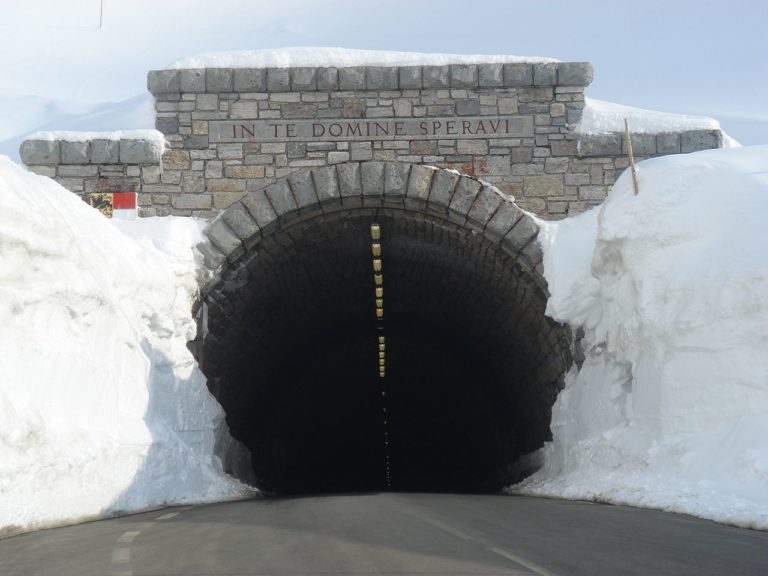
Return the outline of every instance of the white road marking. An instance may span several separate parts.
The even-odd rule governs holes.
[[[172,518],[178,515],[180,513],[178,512],[170,512],[172,513],[167,513],[156,518],[156,520],[167,520]]]
[[[118,538],[117,543],[132,543],[138,535],[139,535],[141,531],[138,530],[134,531],[128,531],[124,533]]]
[[[487,546],[488,550],[500,556],[513,561],[527,568],[540,576],[554,576],[553,573],[534,563],[500,548],[491,546]]]
[[[120,547],[118,548],[114,548],[112,554],[112,562],[115,564],[121,564],[130,562],[130,548],[124,547]]]

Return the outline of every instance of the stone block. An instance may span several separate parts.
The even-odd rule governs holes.
[[[205,92],[206,88],[206,73],[205,69],[183,69],[179,71],[180,87],[181,92],[190,93],[196,93]]]
[[[488,142],[485,140],[481,140],[458,140],[456,144],[456,151],[458,154],[479,155],[484,155],[488,154]]]
[[[286,92],[290,91],[290,69],[286,68],[267,68],[267,90],[271,92]]]
[[[337,68],[330,67],[328,68],[321,68],[317,69],[317,89],[323,91],[336,91],[339,87],[339,74]]]
[[[610,133],[612,134],[601,134],[581,135],[579,142],[579,155],[583,157],[608,156],[617,156],[621,154],[621,134]]]
[[[384,162],[373,161],[375,162],[365,162],[360,165],[361,180],[362,196],[374,196],[380,198],[384,195]]]
[[[533,86],[554,86],[557,81],[557,63],[535,63],[533,66]]]
[[[220,192],[245,192],[246,188],[246,181],[243,179],[224,178],[220,179],[207,179],[206,184],[208,191],[215,193]]]
[[[411,117],[413,114],[413,107],[411,102],[407,100],[401,99],[396,99],[393,103],[395,117]]]
[[[450,87],[459,88],[478,87],[478,66],[475,64],[455,64],[450,66]]]
[[[538,235],[539,228],[534,219],[524,214],[505,236],[504,241],[507,246],[513,249],[513,251],[518,253],[533,239]]]
[[[413,155],[436,155],[439,149],[438,142],[433,140],[411,140],[409,143],[409,153]]]
[[[655,155],[657,151],[656,146],[656,134],[640,133],[632,133],[631,138],[633,150],[633,154],[636,156],[648,156]],[[622,135],[622,154],[627,155],[628,153],[628,147],[626,137]]]
[[[150,93],[154,95],[180,92],[180,70],[153,70],[148,73],[147,80],[147,87]]]
[[[400,89],[422,89],[422,68],[418,66],[399,67],[399,85]]]
[[[689,130],[681,133],[681,149],[682,153],[686,153],[709,149],[719,148],[722,147],[722,133],[718,130]]]
[[[232,254],[237,250],[242,247],[242,242],[221,217],[213,221],[207,229],[206,234],[213,245],[220,250],[224,256],[228,256]]]
[[[64,178],[92,178],[98,176],[98,167],[94,165],[72,164],[70,165],[60,165],[58,168],[58,176]]]
[[[183,209],[209,209],[211,206],[211,196],[206,194],[190,193],[174,194],[171,200],[172,208]]]
[[[119,157],[120,163],[127,164],[154,164],[160,162],[160,151],[152,141],[136,139],[123,139],[119,141]]]
[[[489,221],[486,227],[486,232],[498,238],[503,238],[509,231],[524,215],[523,211],[510,201],[502,200],[497,209]]]
[[[404,197],[407,192],[408,177],[410,169],[410,165],[405,163],[389,162],[385,164],[384,177],[384,194],[386,198]]]
[[[504,86],[503,64],[499,63],[494,64],[480,64],[478,67],[478,79],[480,87],[499,87]]]
[[[192,150],[193,149],[207,149],[209,146],[209,142],[208,135],[192,135],[183,137],[183,144],[184,148]]]
[[[328,153],[327,160],[328,164],[337,164],[343,162],[348,162],[350,159],[350,153],[347,151],[332,151]]]
[[[498,208],[502,201],[501,196],[491,188],[487,186],[483,186],[479,191],[471,208],[467,215],[469,220],[473,221],[481,226],[485,226]]]
[[[85,164],[89,163],[89,142],[74,142],[62,141],[60,145],[61,147],[61,160],[62,164]]]
[[[232,92],[234,88],[233,79],[233,69],[225,68],[210,68],[206,70],[206,92],[217,93]]]
[[[352,161],[361,161],[372,160],[373,154],[371,142],[352,142],[350,145],[350,156]]]
[[[480,183],[473,179],[465,177],[461,177],[456,187],[449,206],[450,210],[456,213],[464,215],[468,214],[481,188]]]
[[[661,133],[656,135],[657,154],[677,154],[681,152],[680,133]]]
[[[255,235],[259,234],[260,230],[254,219],[242,203],[236,203],[229,207],[222,213],[221,217],[236,236],[243,241],[247,241]]]
[[[445,170],[438,170],[433,179],[431,188],[428,199],[430,206],[435,207],[447,208],[450,202],[452,195],[460,177],[457,173]]]
[[[282,117],[285,119],[316,118],[317,114],[317,105],[310,103],[286,103],[281,105]]]
[[[234,70],[234,92],[248,92],[252,93],[259,92],[265,92],[267,89],[267,70],[262,68],[238,68]]]
[[[322,202],[336,198],[340,196],[338,185],[337,173],[334,167],[326,167],[312,170],[313,179],[318,199]]]
[[[585,87],[591,84],[593,77],[593,65],[589,62],[561,62],[557,64],[557,85],[562,86],[580,86]]]
[[[506,98],[502,97],[498,99],[498,111],[499,115],[516,115],[518,112],[518,103],[517,98]]]
[[[283,216],[297,209],[297,205],[287,181],[283,180],[279,180],[266,188],[266,193],[274,209],[278,216]]]
[[[119,162],[119,143],[117,140],[103,139],[95,139],[91,141],[90,154],[91,162],[95,164],[115,164]]]
[[[169,150],[164,153],[162,157],[162,165],[165,170],[189,170],[191,165],[190,160],[190,153],[186,150]]]
[[[338,164],[337,171],[339,188],[341,197],[346,197],[361,196],[360,166],[359,163]]]
[[[576,140],[554,140],[550,142],[551,155],[556,156],[575,156],[578,151],[578,145]]]
[[[318,201],[315,191],[311,172],[307,170],[294,173],[287,178],[297,204],[300,208],[316,204]]]
[[[449,66],[422,66],[422,78],[423,88],[427,89],[444,88],[450,87],[450,70]]]
[[[177,116],[172,118],[156,117],[155,124],[156,129],[164,134],[175,134],[179,133],[179,121]]]
[[[219,97],[215,94],[198,94],[196,100],[196,104],[197,110],[202,111],[217,111],[219,108]]]
[[[533,68],[532,64],[522,63],[509,63],[503,65],[503,70],[504,86],[509,87],[531,86],[533,83]]]
[[[526,197],[537,197],[558,196],[564,194],[564,178],[560,175],[539,175],[535,176],[524,176],[523,193]]]
[[[292,89],[295,91],[315,91],[317,88],[317,69],[314,67],[302,67],[291,69],[291,75]]]
[[[231,119],[257,119],[258,115],[259,105],[258,101],[245,100],[241,100],[232,103],[230,109],[230,114],[229,115]]]
[[[366,67],[347,67],[339,69],[339,88],[342,90],[366,90]]]
[[[243,194],[240,192],[215,192],[213,195],[213,207],[218,210],[222,210],[227,208],[234,203],[241,199]]]
[[[277,220],[278,216],[273,207],[271,202],[268,197],[265,190],[258,190],[243,197],[241,201],[253,218],[259,227],[262,230]]]
[[[368,66],[366,72],[366,84],[368,90],[397,90],[399,86],[398,68],[389,66]]]
[[[511,170],[509,157],[505,155],[493,156],[479,158],[475,158],[474,163],[474,171],[477,176],[500,176],[509,175]]]
[[[55,140],[24,140],[20,147],[20,157],[23,163],[29,165],[50,165],[59,164],[61,160],[61,149],[60,142]]]
[[[461,99],[456,101],[455,107],[455,111],[457,115],[464,116],[471,116],[478,115],[480,111],[479,99]]]
[[[265,166],[261,165],[234,165],[224,167],[224,174],[226,178],[252,179],[265,177]]]
[[[433,176],[436,172],[435,169],[420,165],[412,165],[409,176],[407,197],[410,198],[420,199],[426,202],[429,196]]]
[[[366,103],[365,99],[359,98],[345,98],[343,103],[342,116],[344,118],[363,118],[366,108]]]

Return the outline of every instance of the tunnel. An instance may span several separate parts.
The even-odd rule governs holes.
[[[488,186],[448,171],[375,163],[330,168],[338,196],[320,194],[330,174],[310,171],[245,199],[220,225],[238,247],[230,253],[203,297],[206,330],[199,359],[212,391],[223,407],[231,433],[249,449],[257,486],[269,494],[293,494],[372,491],[493,492],[525,475],[522,460],[550,439],[550,412],[571,359],[569,331],[544,315],[547,295],[533,220]],[[274,215],[265,220],[257,204],[257,194]],[[454,202],[457,194],[470,195],[463,207]],[[314,196],[304,198],[307,186],[314,188]],[[430,181],[420,187],[420,176]]]

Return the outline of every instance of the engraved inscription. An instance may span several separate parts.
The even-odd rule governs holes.
[[[209,125],[209,139],[210,143],[227,142],[270,142],[292,140],[301,141],[400,140],[420,140],[462,138],[516,138],[533,136],[533,118],[529,116],[512,116],[508,117],[470,117],[390,119],[320,120],[257,120],[211,121]]]

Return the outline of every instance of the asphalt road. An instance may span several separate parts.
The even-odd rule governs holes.
[[[203,506],[174,508],[17,536],[0,541],[0,575],[130,576],[149,575],[367,575],[371,574],[470,575],[697,575],[768,575],[768,532],[739,529],[680,515],[623,507],[523,497],[385,493],[254,500]]]

